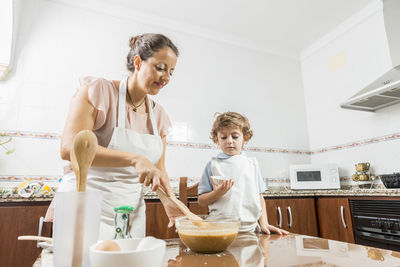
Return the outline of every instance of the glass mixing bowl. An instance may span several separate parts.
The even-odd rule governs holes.
[[[205,220],[201,223],[194,223],[186,217],[181,217],[176,219],[176,227],[180,238],[183,243],[193,251],[203,253],[215,253],[224,251],[235,239],[239,231],[240,221],[238,217],[232,216],[220,216],[198,215]]]

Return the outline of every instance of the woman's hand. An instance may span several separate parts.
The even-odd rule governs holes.
[[[175,197],[174,193],[167,180],[166,173],[164,176],[162,171],[152,164],[149,160],[144,157],[140,157],[136,162],[134,166],[135,167],[139,177],[139,182],[144,184],[146,186],[152,185],[152,190],[155,191],[160,187],[166,193],[168,197]],[[184,215],[169,198],[160,198],[165,210],[168,217],[169,221],[168,227],[172,227],[175,222],[175,218],[179,217]]]
[[[267,223],[262,223],[264,224],[260,224],[261,230],[264,233],[270,235],[268,234],[275,233],[281,235],[286,235],[290,233],[287,231],[274,226]]]
[[[213,190],[219,195],[217,196],[222,196],[228,192],[232,187],[234,185],[234,181],[231,179],[222,181],[222,183],[218,185],[218,183],[217,185],[211,177],[210,179],[211,181],[213,186]]]
[[[167,215],[169,219],[169,223],[168,226],[169,228],[173,226],[175,224],[175,220],[177,217],[186,216],[181,212],[182,211],[175,206],[177,205],[173,203],[173,201],[168,198],[160,198],[161,201],[163,205]],[[171,193],[170,198],[176,198],[174,194],[175,193]]]
[[[144,186],[149,186],[151,183],[152,187],[152,191],[156,191],[160,185],[169,196],[170,194],[170,189],[166,182],[165,181],[166,178],[163,177],[163,173],[146,158],[144,156],[140,156],[136,161],[134,164],[134,166],[138,174],[139,180],[139,182],[144,184]]]

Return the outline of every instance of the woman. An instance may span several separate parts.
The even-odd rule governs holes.
[[[114,237],[114,207],[125,205],[131,205],[135,207],[131,232],[132,237],[145,237],[145,205],[143,197],[143,184],[147,186],[151,184],[154,192],[160,185],[166,192],[172,192],[164,165],[165,159],[166,136],[171,128],[171,124],[168,116],[161,106],[150,99],[147,95],[156,95],[163,87],[167,85],[174,70],[179,52],[175,45],[166,36],[159,34],[142,34],[130,39],[130,49],[127,59],[127,67],[130,72],[128,77],[120,81],[110,81],[98,78],[86,77],[81,80],[81,86],[72,98],[70,109],[61,140],[61,155],[64,160],[68,160],[74,137],[79,131],[86,129],[92,130],[98,138],[99,146],[88,174],[87,190],[99,190],[103,192],[102,216],[99,239],[110,239]],[[58,192],[67,191],[74,191],[76,182],[74,173],[70,170],[64,176],[59,186]],[[164,203],[172,227],[174,217],[178,212]]]

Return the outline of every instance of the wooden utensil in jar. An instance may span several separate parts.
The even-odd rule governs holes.
[[[74,138],[73,142],[73,146],[70,152],[70,156],[71,164],[75,174],[76,178],[76,184],[78,192],[86,192],[87,174],[89,169],[92,163],[95,156],[97,150],[98,144],[97,138],[93,132],[89,130],[83,130],[78,133]],[[74,244],[74,249],[73,253],[72,266],[81,266],[83,257],[83,240],[84,228],[83,230],[84,222],[85,208],[84,203],[79,203],[77,209],[76,219],[75,223]]]
[[[35,236],[27,235],[25,236],[18,236],[18,240],[29,240],[38,241],[42,241],[46,242],[51,243],[53,242],[53,238],[46,237],[40,236]]]
[[[70,158],[72,167],[76,176],[77,186],[77,192],[86,192],[87,174],[89,169],[92,163],[95,156],[97,150],[98,144],[97,138],[93,132],[89,130],[83,130],[78,133],[75,137],[73,142],[73,146],[70,152]]]

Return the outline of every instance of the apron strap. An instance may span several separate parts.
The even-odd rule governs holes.
[[[118,110],[118,114],[117,127],[125,128],[125,124],[126,102],[126,93],[127,83],[128,77],[126,78],[121,80],[120,82],[119,91]]]
[[[118,118],[117,127],[125,128],[125,123],[126,103],[126,99],[127,83],[128,77],[126,78],[121,80],[120,83],[119,90],[118,111]],[[152,106],[152,102],[148,96],[146,96],[147,100],[148,109],[153,131],[153,135],[157,135],[158,136],[159,134],[154,114]]]
[[[152,105],[152,102],[148,96],[146,96],[150,119],[152,124],[153,134],[154,135],[159,135],[155,118]]]

